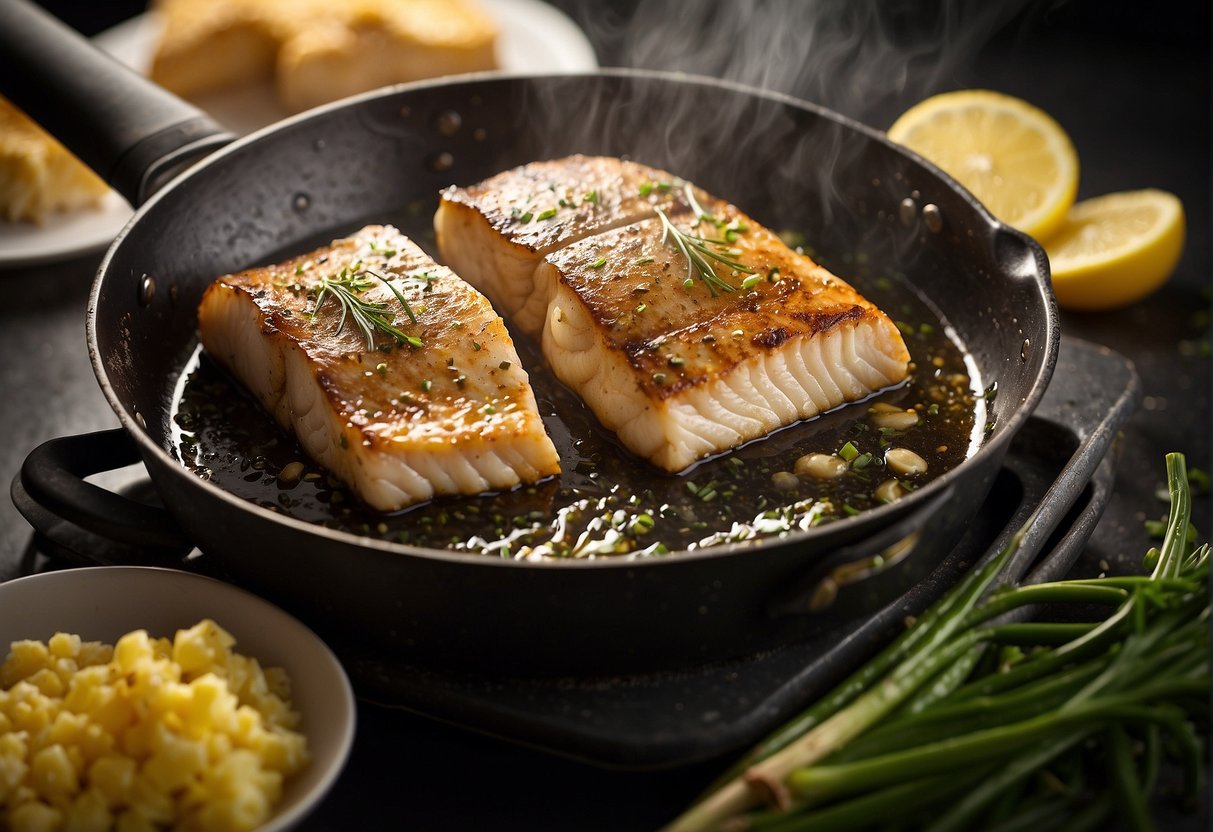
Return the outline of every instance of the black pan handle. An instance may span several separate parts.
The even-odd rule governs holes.
[[[141,461],[136,445],[123,428],[50,440],[37,447],[27,456],[20,473],[20,483],[29,499],[42,508],[48,517],[57,517],[100,537],[131,546],[177,553],[189,552],[192,545],[167,510],[121,496],[86,481],[87,476],[117,469]]]
[[[233,139],[232,135],[198,110],[119,63],[61,22],[26,0],[0,0],[0,91],[58,139],[135,206],[141,204],[171,173]]]

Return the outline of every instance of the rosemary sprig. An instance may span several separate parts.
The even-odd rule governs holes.
[[[684,184],[684,194],[689,206],[695,214],[698,222],[706,221],[714,223],[718,223],[716,217],[705,210],[697,200],[694,194],[694,189],[690,183]]]
[[[404,333],[394,325],[394,317],[389,312],[388,304],[363,300],[359,295],[375,285],[374,277],[386,284],[400,304],[411,321],[416,324],[416,316],[401,292],[385,277],[369,270],[353,271],[344,268],[338,275],[321,277],[319,284],[308,291],[315,294],[314,304],[308,318],[314,321],[329,296],[335,298],[341,308],[341,314],[336,331],[337,335],[343,332],[347,319],[351,320],[365,338],[368,352],[375,349],[374,339],[376,331],[394,338],[400,344],[407,344],[414,348],[420,348],[424,345],[420,338]]]
[[[755,270],[733,259],[733,250],[727,241],[702,237],[682,231],[675,227],[659,206],[655,210],[662,223],[663,230],[662,239],[663,244],[672,244],[687,260],[687,281],[692,281],[696,273],[715,297],[721,292],[734,292],[736,287],[718,275],[712,261],[720,262],[737,273],[754,274]],[[698,220],[707,219],[710,215],[704,214],[691,194],[690,199]]]

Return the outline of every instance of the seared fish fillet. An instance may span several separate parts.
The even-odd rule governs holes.
[[[654,216],[656,205],[670,206],[676,194],[672,175],[647,166],[610,157],[577,156],[555,161],[533,163],[501,173],[469,188],[448,188],[443,194],[435,219],[436,236],[443,261],[488,295],[497,310],[523,331],[536,336],[543,324],[549,298],[535,286],[536,270],[545,256],[590,235]]]
[[[349,238],[284,263],[221,277],[207,289],[199,306],[199,336],[206,351],[243,383],[286,430],[292,431],[309,454],[353,488],[371,507],[388,512],[443,494],[473,494],[508,488],[559,473],[558,454],[545,432],[528,379],[503,322],[482,295],[391,227],[368,226]],[[341,300],[331,287],[315,316],[318,293],[326,281],[345,281],[354,300],[378,305],[406,342],[372,327],[373,349],[351,313],[343,318]],[[401,294],[416,320],[412,320],[385,280]]]
[[[502,311],[524,332],[540,339],[542,351],[558,377],[576,391],[601,421],[634,452],[670,472],[679,472],[698,460],[904,380],[909,356],[900,333],[888,317],[844,282],[732,206],[679,183],[667,190],[645,184],[673,182],[668,173],[632,164],[576,157],[512,170],[473,188],[446,192],[436,218],[440,251],[468,280],[502,303]],[[599,205],[559,208],[546,225],[506,218],[529,181],[553,183],[556,195],[581,188],[578,178],[587,170],[609,170],[617,170],[615,182],[595,181]],[[707,240],[706,248],[743,267],[739,270],[712,260],[714,282],[693,268],[666,231],[658,207],[678,231]]]
[[[343,15],[326,24],[302,28],[297,35],[284,43],[277,58],[276,76],[279,98],[287,109],[295,112],[382,86],[433,77],[493,69],[497,66],[495,51],[496,26],[475,4],[446,0],[347,0],[337,5]]]
[[[495,68],[496,25],[475,3],[458,0],[155,0],[153,8],[163,28],[150,68],[151,79],[177,93],[189,96],[234,89],[273,80],[283,107],[297,111],[385,85],[450,74]]]

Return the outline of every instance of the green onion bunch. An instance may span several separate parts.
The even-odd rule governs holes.
[[[1148,575],[1071,580],[1025,586],[998,586],[1032,520],[993,559],[971,572],[888,647],[828,694],[758,745],[721,778],[718,784],[667,828],[671,832],[710,830],[788,832],[795,830],[923,829],[932,832],[978,829],[994,832],[1105,828],[1113,818],[1132,830],[1152,829],[1150,807],[1165,759],[1177,761],[1186,801],[1195,803],[1204,778],[1201,734],[1207,736],[1209,719],[1209,545],[1196,546],[1190,522],[1191,496],[1183,455],[1166,456],[1170,511],[1162,544],[1147,554]],[[1091,622],[1058,621],[1049,611],[1072,605],[1103,611]]]

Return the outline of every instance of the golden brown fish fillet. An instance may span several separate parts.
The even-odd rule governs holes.
[[[667,471],[679,472],[698,460],[902,381],[910,358],[898,330],[888,317],[844,282],[732,206],[675,182],[670,191],[635,183],[670,182],[669,174],[629,163],[576,157],[514,170],[467,190],[446,192],[436,220],[442,256],[491,297],[505,299],[504,312],[523,332],[540,337],[543,353],[556,373],[630,449]],[[493,181],[515,184],[523,177],[555,183],[556,193],[577,189],[584,170],[610,170],[620,172],[614,182],[595,181],[599,199],[610,211],[567,208],[550,217],[551,227],[505,220],[505,209],[519,200],[490,192]],[[737,269],[709,258],[710,275],[692,268],[657,214],[659,206],[678,231],[706,240],[704,248],[738,265]]]
[[[476,4],[462,0],[305,0],[156,0],[153,7],[162,29],[149,72],[154,81],[179,94],[189,96],[240,88],[274,80],[282,106],[294,112],[381,86],[442,75],[495,68],[496,25]]]
[[[156,83],[180,95],[191,96],[247,86],[271,79],[281,44],[295,35],[300,18],[307,19],[318,7],[313,0],[302,0],[294,4],[287,0],[155,0],[152,9],[162,28],[148,73]]]
[[[574,156],[555,161],[537,162],[509,170],[467,188],[450,187],[443,193],[434,223],[441,258],[457,272],[476,276],[470,279],[492,300],[495,308],[521,330],[536,335],[543,324],[547,298],[535,290],[535,270],[545,256],[587,236],[654,216],[655,206],[673,204],[682,197],[671,174],[647,166],[610,157]]]
[[[559,473],[559,458],[543,427],[529,383],[505,326],[485,298],[448,269],[437,265],[414,244],[391,227],[370,226],[325,248],[279,264],[221,277],[207,289],[199,308],[199,337],[208,353],[237,377],[314,458],[351,486],[371,507],[392,511],[443,494],[475,494],[508,488]],[[356,299],[379,307],[409,344],[372,328],[373,349],[350,315],[339,333],[341,306],[332,291],[313,317],[323,280],[346,280]],[[400,292],[415,317],[414,323],[382,277]]]
[[[354,94],[392,84],[440,76],[494,69],[497,65],[495,52],[496,26],[477,6],[453,0],[349,0],[339,5],[343,16],[327,23],[304,28],[284,43],[277,59],[276,82],[280,100],[288,110],[299,111]]]

